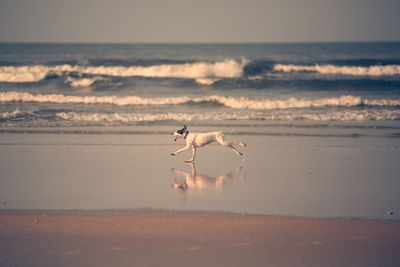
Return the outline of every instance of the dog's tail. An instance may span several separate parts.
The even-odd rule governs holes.
[[[236,135],[238,132],[234,129],[232,129],[228,132],[223,132],[229,135]]]
[[[234,129],[231,129],[227,134],[225,131],[226,134],[231,135],[237,135],[240,133]],[[243,147],[247,147],[247,145],[243,142],[233,141],[233,144],[239,145]]]

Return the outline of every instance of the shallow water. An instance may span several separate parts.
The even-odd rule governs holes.
[[[82,209],[86,210],[109,209],[135,209],[142,208],[199,211],[217,211],[266,215],[280,215],[318,217],[349,217],[375,219],[400,219],[399,173],[400,139],[388,137],[382,138],[391,129],[336,129],[337,133],[333,135],[323,135],[324,129],[286,129],[287,134],[273,135],[279,131],[278,127],[256,129],[257,134],[229,135],[229,139],[243,140],[248,144],[246,148],[238,147],[244,154],[243,158],[238,156],[228,149],[217,145],[211,145],[198,150],[195,166],[183,162],[191,156],[189,150],[174,157],[169,154],[183,146],[183,141],[173,142],[171,135],[155,133],[151,134],[133,133],[131,127],[117,129],[119,134],[101,133],[107,129],[91,128],[101,134],[47,133],[4,133],[0,135],[0,167],[1,171],[0,198],[2,209]],[[358,134],[349,135],[349,131]]]

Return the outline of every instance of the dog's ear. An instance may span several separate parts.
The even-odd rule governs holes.
[[[181,135],[185,133],[186,131],[186,126],[184,126],[184,128],[177,130],[177,133]]]
[[[188,129],[187,128],[185,124],[184,126],[184,130]]]

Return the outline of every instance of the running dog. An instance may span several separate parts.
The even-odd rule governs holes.
[[[246,147],[245,143],[241,142],[234,141],[230,142],[226,140],[224,134],[221,132],[194,133],[189,133],[185,124],[184,127],[171,134],[175,137],[174,138],[175,143],[177,139],[182,138],[186,140],[186,146],[183,148],[178,150],[170,154],[174,156],[175,155],[191,148],[192,148],[192,159],[184,161],[187,163],[191,163],[194,162],[197,148],[202,147],[214,142],[217,142],[222,145],[228,147],[233,150],[235,154],[242,156],[243,154],[236,149],[233,145],[239,145],[243,147]]]

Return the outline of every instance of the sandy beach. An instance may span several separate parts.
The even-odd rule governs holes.
[[[96,212],[24,211],[1,211],[0,218],[0,266],[193,266],[400,266],[400,222],[338,219],[323,219],[265,216],[251,216],[203,213],[173,213],[160,211],[132,212],[112,211]]]

